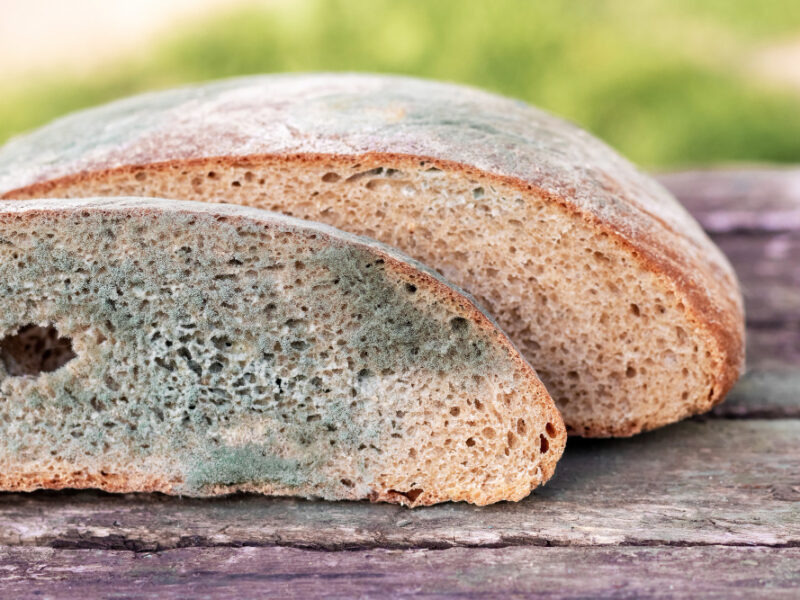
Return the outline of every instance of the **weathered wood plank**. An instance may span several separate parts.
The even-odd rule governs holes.
[[[714,240],[730,260],[739,277],[745,301],[747,323],[752,326],[772,326],[777,329],[788,326],[798,327],[800,323],[800,231],[787,233],[767,234],[734,234],[715,236]]]
[[[800,328],[788,325],[782,328],[764,327],[749,327],[747,333],[747,371],[728,395],[725,402],[716,407],[709,416],[727,418],[800,418]]]
[[[630,598],[702,597],[707,598],[795,598],[800,584],[800,548],[731,548],[712,546],[708,547],[612,548],[523,548],[423,550],[379,550],[331,553],[274,547],[180,549],[154,554],[89,550],[56,551],[38,548],[0,549],[0,586],[8,597],[52,596],[65,599],[142,597],[177,598],[220,598],[245,597],[294,598],[412,597],[417,598],[465,597]]]
[[[780,328],[766,327],[749,327],[747,331],[747,371],[786,373],[800,371],[800,327],[785,326]]]
[[[0,545],[41,545],[68,548],[123,548],[140,550],[211,545],[279,545],[332,549],[380,547],[399,548],[518,545],[745,544],[772,545],[800,544],[800,462],[798,458],[800,420],[724,420],[686,422],[626,440],[571,440],[553,481],[523,502],[498,504],[482,508],[457,503],[410,511],[396,506],[361,503],[330,503],[245,496],[205,500],[146,495],[111,496],[91,492],[15,494],[0,494]]]
[[[754,167],[742,169],[712,169],[659,174],[658,178],[662,184],[673,192],[690,212],[697,218],[707,231],[714,233],[737,231],[800,231],[800,168],[760,168]]]
[[[761,419],[800,418],[800,371],[768,371],[750,370],[740,380],[723,403],[714,408],[708,417]]]

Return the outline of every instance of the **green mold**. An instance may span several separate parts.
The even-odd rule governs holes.
[[[366,365],[379,372],[384,369],[424,368],[433,371],[449,371],[455,368],[468,370],[481,375],[486,373],[489,353],[486,340],[475,335],[472,325],[457,316],[450,325],[432,317],[409,300],[410,293],[386,277],[383,263],[368,251],[342,246],[333,246],[315,255],[312,261],[328,270],[333,281],[347,293],[355,314],[362,315],[363,322],[350,338],[352,346],[367,354]]]
[[[190,469],[186,478],[186,484],[190,489],[198,490],[211,485],[236,485],[248,483],[257,484],[269,483],[295,487],[308,483],[308,477],[301,472],[300,463],[296,460],[282,458],[269,453],[269,451],[256,445],[251,444],[240,447],[224,447],[211,451],[208,457],[195,463]]]
[[[5,307],[0,323],[7,332],[45,316],[64,335],[83,338],[85,352],[60,369],[27,379],[0,376],[0,454],[36,459],[44,450],[56,449],[60,458],[96,469],[116,460],[145,464],[152,459],[170,464],[181,492],[202,494],[207,486],[268,483],[288,487],[309,486],[325,496],[336,497],[340,479],[326,481],[320,476],[334,451],[358,456],[359,486],[367,485],[371,476],[362,452],[364,446],[378,450],[393,431],[387,420],[380,421],[366,387],[372,377],[421,369],[482,375],[494,368],[488,340],[463,318],[441,319],[417,305],[405,282],[386,273],[384,261],[368,248],[324,243],[304,258],[305,265],[290,264],[256,239],[264,228],[248,222],[214,222],[212,240],[195,233],[173,247],[155,242],[175,231],[191,231],[197,221],[214,217],[180,212],[162,213],[144,229],[120,214],[91,212],[77,222],[44,224],[34,240],[5,233],[0,251],[17,252],[19,260],[0,262],[0,285]],[[350,321],[343,335],[352,364],[328,369],[338,350],[318,316],[345,304]],[[261,434],[235,447],[225,440],[227,430],[256,421],[270,426]],[[60,243],[59,227],[70,226],[81,243]],[[384,398],[392,412],[405,409],[410,398]],[[291,268],[297,269],[297,279],[286,277]],[[282,292],[288,281],[293,287],[291,293]]]

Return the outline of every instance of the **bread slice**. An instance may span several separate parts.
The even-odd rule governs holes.
[[[737,378],[743,363],[743,308],[735,276],[726,259],[670,194],[603,144],[572,125],[523,104],[464,87],[405,78],[361,75],[289,75],[248,78],[142,96],[66,118],[0,149],[0,195],[10,199],[43,196],[146,195],[245,204],[323,222],[385,242],[428,264],[477,297],[537,370],[557,402],[572,433],[589,436],[629,435],[706,411],[722,400]]]
[[[455,499],[479,504],[520,499],[552,475],[567,436],[561,417],[535,373],[503,334],[471,300],[428,269],[386,246],[324,226],[244,207],[146,199],[11,201],[0,206],[0,490],[95,487],[111,491],[148,491],[203,496],[240,491],[346,499],[366,498],[417,506]]]

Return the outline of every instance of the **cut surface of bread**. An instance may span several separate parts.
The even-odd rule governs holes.
[[[464,87],[405,78],[363,75],[291,75],[248,78],[147,95],[68,117],[8,144],[0,153],[0,197],[19,198],[42,196],[144,195],[249,205],[326,223],[385,242],[429,265],[478,298],[541,375],[572,433],[589,436],[629,435],[708,410],[721,401],[738,377],[744,358],[743,308],[736,278],[726,259],[679,204],[666,191],[603,144],[574,126],[524,104]]]
[[[450,500],[481,504],[522,498],[552,475],[567,436],[558,410],[528,363],[472,300],[421,265],[384,245],[321,225],[245,207],[149,199],[21,200],[0,205],[0,490],[95,487],[111,491],[149,491],[200,496],[242,491],[339,499],[372,499],[419,506]]]

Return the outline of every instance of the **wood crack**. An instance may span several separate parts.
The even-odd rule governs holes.
[[[266,542],[249,540],[216,542],[196,536],[180,539],[173,545],[115,535],[105,537],[59,538],[40,546],[57,549],[123,551],[138,553],[154,553],[187,548],[263,548],[278,547],[323,552],[354,552],[370,550],[446,550],[458,548],[493,549],[524,547],[585,548],[652,548],[671,547],[684,548],[707,547],[746,548],[764,548],[777,549],[800,548],[800,540],[772,543],[708,542],[679,540],[671,541],[657,540],[626,540],[610,544],[573,543],[534,537],[511,536],[495,542],[479,543],[462,543],[444,540],[415,543],[390,542],[385,540],[377,540],[373,543],[337,543],[331,544],[282,541]]]
[[[763,407],[751,406],[741,406],[733,404],[729,406],[722,404],[715,408],[712,412],[702,415],[698,415],[691,418],[692,421],[702,423],[711,420],[734,420],[738,421],[747,420],[765,420],[769,421],[780,420],[793,420],[800,419],[800,405],[792,407],[780,407],[767,405]]]

